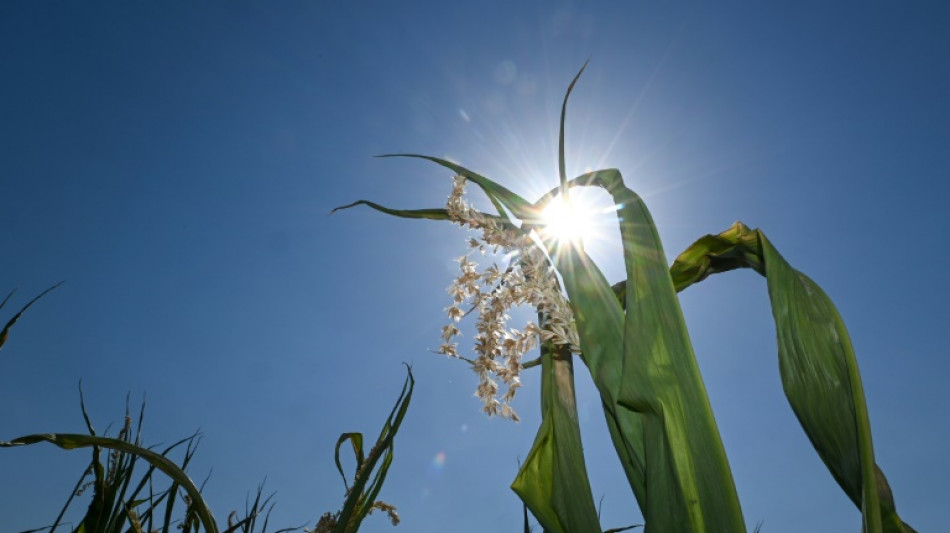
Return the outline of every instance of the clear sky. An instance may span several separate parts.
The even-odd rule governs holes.
[[[172,442],[200,427],[205,435],[190,473],[198,480],[212,472],[205,493],[221,521],[264,479],[278,501],[271,525],[300,525],[340,506],[344,490],[331,457],[340,432],[377,433],[403,382],[403,361],[413,364],[417,387],[382,497],[398,507],[404,521],[395,531],[520,531],[520,502],[508,487],[537,430],[539,381],[530,371],[515,403],[523,423],[484,418],[473,394],[477,378],[464,364],[433,355],[465,233],[449,224],[392,219],[366,209],[327,216],[331,208],[363,197],[403,208],[441,207],[451,187],[450,173],[426,162],[371,158],[376,154],[408,151],[452,158],[530,197],[556,183],[557,120],[561,98],[574,72],[591,57],[568,110],[568,174],[615,166],[648,202],[671,259],[695,239],[739,221],[762,228],[791,264],[814,278],[836,302],[851,333],[862,370],[879,463],[889,477],[902,518],[922,532],[944,528],[950,466],[947,381],[947,244],[950,158],[950,7],[941,2],[859,2],[634,2],[227,2],[0,3],[0,226],[3,236],[0,292],[20,287],[10,309],[62,279],[68,282],[25,314],[0,356],[0,441],[35,432],[83,432],[76,385],[81,380],[96,428],[120,423],[127,391],[134,405],[147,396],[146,443]],[[749,270],[714,277],[682,294],[682,304],[735,477],[746,520],[769,533],[860,530],[860,517],[815,455],[782,395],[765,281]],[[0,451],[0,530],[17,531],[50,523],[88,460],[89,452],[39,447]],[[595,498],[601,498],[604,528],[640,523],[640,516],[613,452],[590,380],[578,367],[578,399]],[[596,256],[613,282],[622,275],[620,254],[607,245]],[[392,530],[383,517],[366,522],[367,532]]]

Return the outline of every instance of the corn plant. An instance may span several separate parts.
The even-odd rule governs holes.
[[[395,507],[381,500],[376,500],[393,459],[393,439],[407,411],[414,386],[414,379],[410,369],[407,365],[408,376],[398,399],[386,421],[376,442],[368,453],[364,453],[362,434],[357,432],[345,433],[339,437],[335,451],[335,463],[344,483],[346,496],[342,509],[335,513],[325,512],[311,533],[356,533],[367,515],[377,510],[386,513],[394,526],[398,524],[400,520]],[[348,441],[353,449],[356,462],[353,484],[349,484],[340,459],[341,447]]]
[[[167,533],[171,531],[217,533],[267,533],[270,514],[273,507],[272,496],[263,497],[263,486],[258,488],[254,499],[248,502],[242,518],[235,511],[230,514],[224,527],[219,525],[201,494],[201,486],[195,484],[185,472],[197,449],[198,433],[180,440],[160,451],[142,446],[141,437],[144,403],[135,424],[127,406],[123,424],[116,437],[98,436],[91,422],[80,393],[80,403],[89,434],[34,434],[0,443],[0,449],[47,442],[64,449],[92,448],[92,458],[75,485],[61,511],[51,525],[33,530],[55,532],[62,524],[63,518],[76,496],[92,488],[92,497],[85,514],[73,531],[77,533]],[[400,521],[394,506],[377,499],[393,457],[393,441],[408,408],[414,383],[410,370],[401,393],[376,442],[368,454],[363,453],[361,433],[343,433],[336,446],[335,461],[347,488],[345,501],[340,511],[323,515],[311,533],[355,533],[366,516],[375,510],[385,511],[395,526]],[[352,485],[347,484],[340,461],[340,448],[349,440],[357,457],[357,468]],[[156,488],[163,481],[154,475],[158,471],[171,480],[165,488]],[[184,446],[181,460],[171,459],[170,453]],[[280,533],[303,529],[296,527],[274,531]],[[137,471],[136,466],[146,464],[144,472]],[[104,461],[103,450],[109,450]]]
[[[461,274],[448,290],[454,296],[440,352],[467,362],[479,377],[478,394],[488,414],[518,419],[510,403],[520,384],[521,370],[541,366],[542,421],[533,445],[511,486],[546,532],[602,532],[585,467],[574,392],[574,353],[587,368],[600,394],[609,434],[649,532],[742,532],[746,529],[730,468],[687,332],[677,293],[715,273],[747,267],[766,277],[778,336],[778,357],[784,392],[799,422],[834,479],[861,512],[864,532],[914,532],[898,516],[887,480],[874,459],[869,421],[857,363],[842,317],[819,286],[783,259],[764,233],[739,223],[719,234],[701,237],[668,266],[658,232],[643,200],[625,184],[618,169],[598,170],[567,180],[564,157],[564,129],[567,101],[583,67],[567,89],[561,110],[559,145],[559,185],[532,203],[498,183],[451,161],[414,153],[383,156],[423,158],[454,172],[455,185],[445,208],[402,210],[363,200],[333,210],[364,205],[396,217],[450,221],[482,233],[469,241],[473,249],[505,251],[508,265],[493,265],[482,272],[467,255],[459,259]],[[557,239],[546,233],[544,209],[560,200],[570,209],[570,191],[578,187],[599,187],[611,197],[620,231],[626,278],[612,286],[578,240]],[[452,339],[460,332],[455,324],[466,314],[465,305],[479,312],[473,359],[463,356]],[[520,304],[536,308],[539,320],[520,330],[507,327],[505,310]],[[496,210],[493,214],[475,210],[464,199],[464,187],[471,182],[481,189]],[[540,343],[540,359],[524,362],[522,356]],[[499,381],[508,388],[499,400]]]
[[[186,472],[196,450],[199,439],[196,433],[158,451],[142,445],[142,430],[145,408],[144,402],[135,423],[127,402],[123,425],[115,437],[98,434],[92,424],[80,388],[80,406],[89,434],[48,433],[27,435],[0,443],[0,448],[13,448],[46,442],[64,449],[91,448],[92,457],[52,524],[21,533],[56,532],[63,524],[63,519],[76,497],[92,489],[91,500],[78,526],[70,529],[75,533],[168,533],[175,530],[184,533],[267,533],[270,515],[273,508],[272,496],[263,497],[263,486],[258,487],[255,497],[247,502],[242,518],[236,511],[229,514],[226,525],[219,525],[202,496],[201,486],[195,484]],[[342,510],[324,514],[308,533],[356,533],[367,515],[376,510],[384,511],[395,526],[399,521],[395,507],[377,498],[393,458],[394,438],[408,409],[414,385],[411,369],[407,368],[407,377],[402,390],[376,442],[368,454],[364,454],[362,433],[343,433],[336,444],[335,461],[347,489]],[[345,442],[350,442],[356,456],[357,466],[352,485],[348,484],[340,462],[340,450]],[[26,310],[56,285],[31,300],[11,318],[0,332],[0,348],[7,339],[9,331]],[[278,529],[273,533],[284,533],[303,529],[303,527]],[[183,448],[182,457],[176,461],[169,454]],[[9,301],[12,291],[0,304],[0,309]],[[154,475],[161,472],[167,480]],[[144,471],[136,468],[144,464]]]
[[[0,447],[16,447],[47,442],[64,449],[91,448],[92,452],[90,463],[84,470],[52,525],[43,528],[55,533],[62,524],[63,518],[77,496],[92,489],[91,500],[85,514],[73,531],[78,533],[167,532],[176,527],[186,532],[203,531],[217,533],[219,529],[197,486],[184,471],[194,455],[198,440],[197,434],[178,441],[160,451],[144,447],[141,442],[142,422],[144,418],[144,402],[135,424],[127,406],[123,424],[115,438],[98,434],[90,421],[80,392],[80,404],[89,434],[37,434],[20,437],[7,442],[0,442]],[[155,475],[156,471],[164,473],[171,481],[164,489],[156,487],[162,481]],[[168,455],[184,445],[183,459],[176,461]],[[185,509],[180,515],[174,514],[180,501]],[[260,512],[256,507],[244,522],[255,517]],[[144,473],[137,469],[143,462],[146,466]]]

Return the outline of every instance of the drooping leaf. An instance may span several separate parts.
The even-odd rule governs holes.
[[[67,450],[76,448],[95,447],[110,449],[140,457],[148,462],[167,475],[185,489],[191,499],[197,518],[207,533],[217,533],[217,528],[212,513],[205,503],[198,489],[184,471],[170,459],[156,452],[119,439],[92,435],[74,434],[35,434],[17,438],[7,442],[0,442],[0,447],[12,447],[29,445],[41,442],[48,442]]]
[[[518,495],[547,533],[597,533],[601,531],[585,465],[575,402],[572,355],[566,349],[556,350],[549,343],[542,347],[542,423],[532,447],[511,487]]]
[[[661,532],[744,531],[745,527],[730,469],[693,352],[656,228],[646,207],[639,196],[625,186],[618,170],[607,169],[587,178],[588,184],[604,187],[617,205],[627,276],[623,342],[623,371],[618,400],[620,405],[642,416],[646,496],[643,510],[647,531]],[[602,309],[618,305],[601,282],[599,304]],[[617,312],[591,310],[594,321]]]
[[[699,239],[678,256],[670,268],[670,274],[678,293],[690,285],[706,279],[710,275],[739,268],[750,268],[764,276],[766,275],[763,255],[759,240],[758,231],[753,231],[739,221],[719,235],[707,235]]]
[[[560,273],[574,316],[582,350],[581,357],[591,374],[600,395],[609,432],[628,481],[641,507],[646,505],[645,464],[641,415],[617,405],[622,381],[624,312],[602,272],[581,247],[575,243],[561,243],[556,239],[546,239],[544,243],[556,269]],[[573,187],[600,184],[598,173],[589,173],[566,182],[564,188],[568,190]],[[540,198],[534,206],[541,211],[561,190],[560,186]]]
[[[806,434],[833,477],[862,513],[866,532],[907,533],[915,530],[900,520],[886,478],[874,461],[869,419],[856,358],[845,325],[831,300],[815,282],[789,265],[760,230],[751,230],[739,222],[718,235],[707,235],[698,240],[678,257],[671,268],[671,275],[681,290],[715,273],[743,267],[754,269],[766,277],[777,331],[780,374],[787,399]]]
[[[335,463],[347,490],[350,488],[340,459],[340,450],[344,442],[349,441],[353,449],[356,462],[356,469],[358,472],[364,463],[363,438],[362,433],[354,432],[341,434],[335,448]]]

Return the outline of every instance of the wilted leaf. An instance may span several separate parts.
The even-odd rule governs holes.
[[[869,419],[856,358],[845,326],[833,302],[815,282],[790,266],[760,230],[751,230],[739,222],[723,233],[702,237],[678,257],[671,268],[671,275],[681,290],[711,274],[744,267],[753,268],[766,277],[777,331],[780,374],[787,399],[812,444],[838,484],[862,512],[867,532],[904,533],[915,531],[900,520],[886,479],[874,461]]]

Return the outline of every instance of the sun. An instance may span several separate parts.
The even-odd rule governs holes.
[[[553,239],[562,244],[570,243],[581,244],[584,238],[593,235],[595,212],[588,202],[581,201],[573,196],[566,202],[562,196],[557,196],[549,202],[542,212],[542,225],[541,232],[543,237]]]

